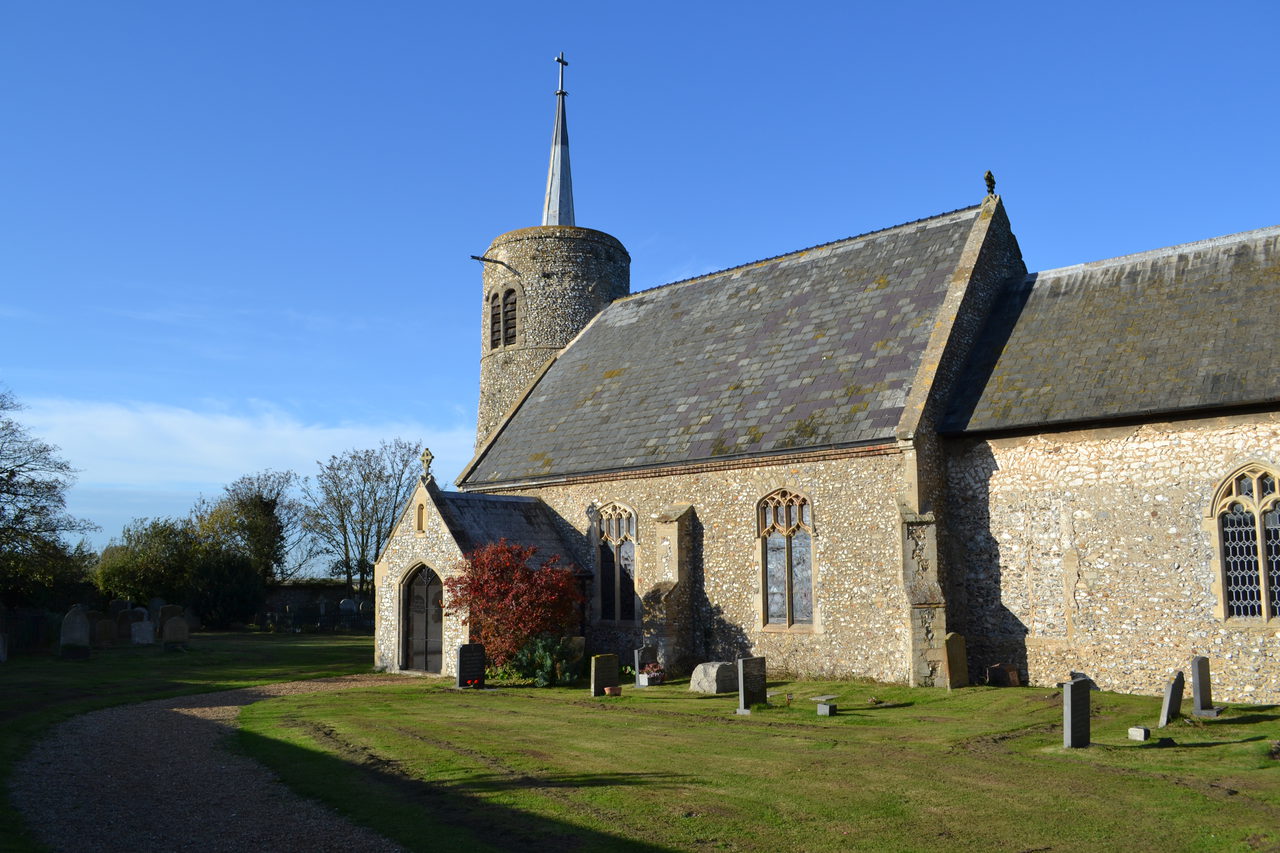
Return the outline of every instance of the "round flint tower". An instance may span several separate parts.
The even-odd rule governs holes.
[[[477,449],[518,401],[549,359],[562,349],[610,302],[629,293],[629,254],[618,240],[603,232],[575,226],[574,220],[563,82],[565,62],[561,53],[555,127],[542,225],[510,231],[496,238],[483,256],[482,346],[477,440]]]

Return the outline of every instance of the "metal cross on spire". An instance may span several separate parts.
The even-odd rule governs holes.
[[[555,60],[559,65],[559,84],[556,92],[557,104],[552,147],[542,225],[575,225],[572,193],[567,126],[565,111],[564,71],[567,63],[562,52]]]

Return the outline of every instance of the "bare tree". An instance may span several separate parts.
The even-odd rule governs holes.
[[[320,464],[315,480],[303,485],[306,504],[305,524],[333,560],[332,570],[335,576],[344,577],[349,587],[360,596],[367,593],[378,551],[389,536],[417,482],[417,467],[422,450],[421,445],[396,439],[369,450],[349,450]]]

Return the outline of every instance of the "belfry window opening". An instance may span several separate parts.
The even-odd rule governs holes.
[[[494,292],[489,299],[489,341],[491,349],[513,345],[517,342],[518,298],[515,289],[509,289],[502,293]]]

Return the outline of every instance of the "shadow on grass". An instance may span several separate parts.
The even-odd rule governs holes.
[[[534,775],[473,774],[460,781],[431,782],[395,770],[393,761],[352,761],[239,729],[239,744],[249,755],[271,767],[295,792],[312,798],[413,850],[470,849],[516,850],[555,853],[566,851],[625,851],[629,853],[665,853],[673,848],[587,827],[507,805],[514,792],[544,792],[552,811],[589,815],[605,822],[611,815],[593,813],[593,807],[572,798],[571,791],[589,788],[660,785],[680,780],[676,774],[627,773]]]

